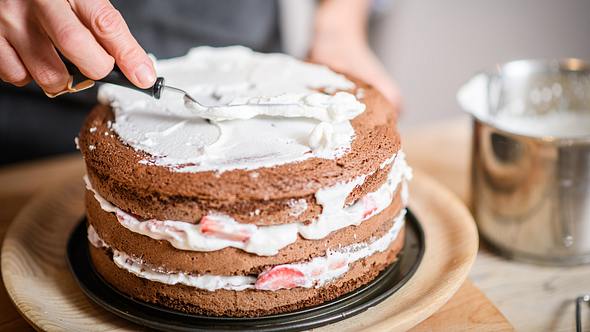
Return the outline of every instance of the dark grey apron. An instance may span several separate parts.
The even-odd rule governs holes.
[[[220,46],[237,45],[244,45],[262,52],[275,52],[281,49],[279,32],[277,2],[273,0],[142,0],[115,0],[111,2],[121,11],[132,32],[146,51],[161,59],[183,55],[192,47],[200,45]],[[50,100],[33,84],[23,88],[16,88],[0,81],[0,164],[74,151],[73,139],[76,135],[86,114],[96,102],[96,88],[73,95],[66,95]]]

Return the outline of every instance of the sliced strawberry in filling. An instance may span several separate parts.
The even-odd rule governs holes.
[[[284,266],[276,266],[267,271],[260,274],[255,284],[255,288],[261,290],[270,290],[272,291],[280,289],[289,289],[305,285],[306,278],[303,272],[295,268]]]
[[[212,218],[208,216],[204,216],[201,220],[199,224],[201,233],[205,235],[218,238],[232,241],[247,242],[252,235],[248,229],[237,227],[233,227],[226,225],[222,222],[217,221]]]
[[[330,262],[329,267],[329,269],[334,270],[340,269],[346,265],[346,260],[343,258]]]
[[[363,208],[364,206],[363,213],[363,219],[368,217],[375,213],[377,209],[377,204],[374,198],[367,196],[365,196],[362,200]]]

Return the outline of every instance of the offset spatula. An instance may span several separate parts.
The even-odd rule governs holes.
[[[160,99],[163,92],[172,92],[180,95],[187,106],[193,111],[194,115],[200,117],[208,119],[214,118],[215,112],[221,109],[227,110],[228,107],[242,107],[242,114],[244,107],[250,107],[256,109],[263,107],[267,109],[278,108],[286,108],[299,107],[300,105],[296,103],[267,103],[239,104],[210,106],[204,105],[186,92],[185,90],[166,85],[164,77],[158,77],[153,86],[143,89],[136,86],[128,80],[119,67],[115,65],[112,71],[105,77],[97,81],[108,83],[133,89],[144,93],[156,99]],[[62,58],[70,75],[68,85],[65,90],[55,94],[50,94],[46,92],[46,95],[52,98],[65,93],[73,93],[87,89],[95,85],[95,81],[84,76],[76,66],[63,57]],[[245,118],[253,117],[256,114]],[[272,116],[274,114],[265,114]]]
[[[182,94],[184,99],[189,101],[199,106],[206,107],[202,105],[185,91],[181,89],[165,85],[165,80],[162,76],[157,78],[153,86],[143,89],[136,86],[130,81],[126,77],[118,66],[116,64],[112,70],[107,76],[97,81],[117,85],[133,89],[144,93],[156,99],[160,99],[164,91],[168,91]],[[56,97],[62,94],[76,92],[84,90],[94,86],[95,81],[90,79],[83,75],[77,67],[66,59],[62,57],[70,76],[67,88],[59,93],[51,94],[45,93],[51,98]]]

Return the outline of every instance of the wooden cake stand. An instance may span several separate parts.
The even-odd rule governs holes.
[[[84,213],[82,173],[75,172],[62,181],[35,196],[18,215],[9,228],[2,248],[1,265],[3,279],[9,295],[24,318],[38,330],[57,330],[78,331],[91,329],[105,331],[135,329],[142,328],[112,314],[92,303],[78,287],[66,265],[65,250],[68,237]],[[422,262],[415,274],[402,288],[382,303],[354,317],[317,329],[321,331],[356,331],[364,329],[375,331],[407,330],[430,316],[446,303],[465,281],[478,249],[478,237],[474,222],[466,207],[453,194],[424,174],[416,171],[410,187],[410,207],[424,229],[426,248]]]

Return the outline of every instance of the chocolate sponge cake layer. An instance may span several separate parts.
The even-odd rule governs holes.
[[[325,251],[361,242],[369,242],[373,238],[378,238],[385,234],[392,226],[394,217],[398,215],[402,209],[401,195],[398,190],[392,202],[386,209],[364,221],[359,226],[351,226],[335,231],[322,240],[310,240],[300,237],[293,243],[282,249],[275,256],[260,256],[246,252],[240,249],[230,248],[207,252],[188,251],[175,248],[166,240],[157,240],[131,231],[121,225],[114,214],[104,211],[96,200],[93,194],[88,191],[86,195],[86,204],[88,221],[94,228],[102,240],[112,248],[136,257],[141,257],[145,263],[154,267],[161,267],[169,271],[189,272],[197,274],[242,275],[258,274],[269,266],[303,261],[315,257],[325,255]]]
[[[291,311],[316,305],[336,298],[366,284],[377,277],[380,272],[397,259],[397,255],[402,250],[404,239],[404,231],[402,230],[386,251],[377,253],[351,264],[350,269],[342,276],[318,288],[301,288],[283,289],[275,291],[267,291],[247,289],[240,291],[225,290],[209,291],[180,284],[170,285],[140,278],[116,266],[112,260],[110,251],[90,245],[90,251],[93,264],[106,281],[122,292],[134,298],[184,312],[198,314],[216,316],[249,317],[264,316]]]
[[[113,180],[109,175],[100,175],[88,166],[87,174],[95,190],[103,197],[125,211],[146,219],[169,220],[192,222],[197,222],[210,211],[216,211],[232,217],[242,223],[250,223],[260,225],[267,225],[292,223],[294,219],[293,210],[293,202],[304,200],[306,209],[296,215],[296,221],[309,222],[316,219],[323,209],[316,201],[315,196],[310,194],[304,197],[296,197],[287,199],[265,200],[252,200],[235,202],[229,205],[222,201],[210,200],[196,200],[181,196],[162,198],[155,198],[153,193],[135,192],[121,183]],[[365,181],[356,187],[347,198],[347,204],[352,204],[365,195],[378,189],[387,180],[387,176],[391,168],[391,164],[366,177]]]
[[[337,159],[312,158],[299,162],[252,170],[232,170],[221,173],[211,171],[191,173],[175,171],[169,168],[139,162],[151,158],[145,152],[135,150],[121,141],[109,125],[114,119],[112,111],[108,106],[98,105],[89,115],[80,133],[79,143],[91,181],[101,195],[118,207],[146,218],[182,220],[191,222],[198,221],[211,209],[233,216],[241,222],[263,224],[292,222],[287,203],[292,199],[306,199],[309,208],[302,216],[310,220],[320,212],[320,208],[314,201],[313,196],[319,189],[350,181],[358,176],[374,174],[374,178],[369,178],[366,186],[354,191],[348,201],[353,201],[383,181],[387,172],[379,167],[400,149],[400,139],[395,127],[396,113],[382,95],[366,84],[356,81],[357,89],[363,89],[366,110],[351,121],[355,134],[350,151]],[[254,214],[258,208],[261,214]]]

